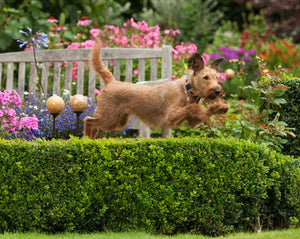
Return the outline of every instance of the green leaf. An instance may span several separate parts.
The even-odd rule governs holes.
[[[288,102],[283,98],[276,98],[275,100],[274,98],[274,103],[278,105],[282,104],[286,104]]]
[[[11,45],[13,40],[11,36],[8,33],[4,32],[0,32],[0,48],[1,50],[5,50]]]

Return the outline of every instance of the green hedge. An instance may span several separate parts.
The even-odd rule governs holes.
[[[279,111],[280,112],[281,120],[286,122],[289,127],[295,128],[295,133],[296,137],[288,136],[288,143],[284,145],[283,153],[300,157],[300,79],[295,79],[289,78],[291,79],[279,81],[288,87],[283,97],[287,102],[286,104],[283,104]]]
[[[88,232],[107,230],[117,231],[142,230],[149,232],[169,234],[191,232],[212,235],[221,235],[233,230],[257,230],[261,226],[265,229],[288,227],[293,219],[300,218],[300,161],[269,150],[264,146],[232,139],[221,140],[201,138],[133,139],[109,139],[93,140],[72,138],[68,141],[57,140],[30,142],[14,140],[0,140],[0,231],[39,231],[55,233],[67,231]]]

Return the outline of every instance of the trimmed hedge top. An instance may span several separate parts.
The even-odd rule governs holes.
[[[15,140],[0,140],[0,186],[0,231],[28,231],[37,230],[51,232],[74,231],[86,232],[108,230],[116,231],[129,230],[143,230],[151,232],[172,234],[176,233],[193,232],[211,235],[219,235],[234,230],[257,230],[261,228],[281,228],[289,225],[291,217],[300,218],[300,181],[299,160],[268,150],[265,146],[232,139],[197,138],[138,139],[107,139],[95,140],[72,138],[68,141],[60,140],[30,142]]]

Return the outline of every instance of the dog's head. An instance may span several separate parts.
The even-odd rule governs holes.
[[[190,76],[190,80],[192,87],[193,94],[198,96],[207,100],[214,100],[223,96],[223,90],[219,82],[218,69],[219,65],[223,60],[225,58],[220,58],[215,60],[208,66],[206,66],[200,54],[197,53],[193,55],[191,64],[193,72]]]

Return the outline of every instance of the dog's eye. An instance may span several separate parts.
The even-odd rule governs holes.
[[[208,80],[210,78],[207,76],[202,77],[206,80]]]

